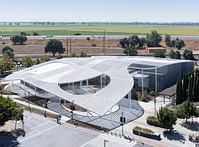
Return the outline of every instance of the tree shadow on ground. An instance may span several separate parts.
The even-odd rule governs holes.
[[[185,123],[187,122],[185,122],[180,125],[192,131],[199,131],[199,122],[192,122],[194,123],[190,122]]]
[[[20,144],[19,143],[17,140],[18,137],[21,136],[25,136],[25,132],[21,129],[17,129],[17,130],[9,132],[4,131],[0,132],[0,147],[5,147],[9,146],[16,147]]]
[[[184,135],[175,130],[173,130],[173,131],[169,133],[165,133],[163,134],[164,136],[165,137],[170,140],[172,140],[179,141],[184,143],[186,139],[184,138],[186,137],[182,136]]]

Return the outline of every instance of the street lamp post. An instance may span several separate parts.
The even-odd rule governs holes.
[[[155,91],[157,95],[158,89],[158,84],[157,86],[158,82],[158,73],[157,68],[159,67],[155,67]],[[156,106],[157,100],[156,102],[156,97],[155,95],[154,102],[154,112],[156,116]]]
[[[154,113],[156,117],[156,98],[154,98]]]
[[[122,127],[122,136],[124,136],[124,131],[123,127],[126,121],[126,119],[123,115],[123,111],[122,114],[122,116],[120,118],[120,123]]]

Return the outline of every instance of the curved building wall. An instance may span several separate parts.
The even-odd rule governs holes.
[[[185,73],[187,73],[192,72],[194,67],[194,63],[192,62],[182,62],[184,63],[179,63],[171,64],[164,66],[161,67],[157,70],[159,74],[157,79],[158,83],[158,87],[157,85],[158,91],[160,91],[173,85],[176,84],[177,78]],[[153,77],[151,80],[155,81],[154,76]],[[153,86],[154,87],[155,87],[154,83]]]

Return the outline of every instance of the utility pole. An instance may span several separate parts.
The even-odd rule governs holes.
[[[104,28],[103,37],[103,51],[105,57],[106,54],[106,32]]]
[[[68,47],[69,49],[69,40],[67,36],[67,57],[69,53]]]
[[[72,52],[72,47],[71,42],[72,44],[71,37],[70,35],[69,43],[70,51],[70,55]]]

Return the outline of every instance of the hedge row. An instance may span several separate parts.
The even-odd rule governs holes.
[[[147,124],[158,127],[165,128],[166,129],[163,124],[162,124],[158,121],[157,117],[153,116],[149,116],[147,119]]]

